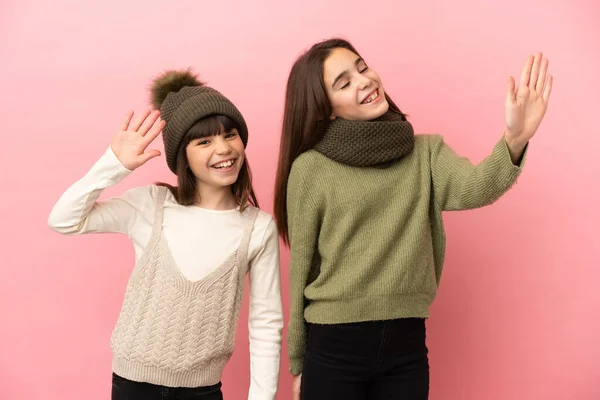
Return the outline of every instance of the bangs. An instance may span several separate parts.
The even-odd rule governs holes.
[[[222,115],[214,115],[202,119],[196,122],[188,131],[185,137],[185,146],[193,140],[225,133],[228,133],[235,129],[239,131],[239,126],[232,118]]]

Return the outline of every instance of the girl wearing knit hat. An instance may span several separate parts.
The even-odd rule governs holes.
[[[489,205],[498,199],[514,184],[524,165],[527,146],[545,115],[553,81],[547,74],[548,61],[539,54],[528,58],[517,86],[511,77],[507,86],[505,112],[506,128],[491,154],[477,166],[459,156],[437,135],[415,135],[411,124],[385,91],[380,77],[346,40],[334,39],[316,44],[296,61],[288,79],[280,153],[275,192],[275,216],[281,236],[290,247],[290,318],[288,332],[290,367],[294,380],[294,399],[427,399],[429,390],[428,350],[425,341],[425,322],[439,285],[444,260],[445,242],[442,211],[472,209]]]
[[[129,235],[135,248],[136,263],[128,283],[122,308],[111,338],[113,357],[112,399],[222,399],[221,384],[222,372],[234,349],[236,328],[243,294],[245,276],[249,273],[250,291],[249,327],[251,356],[251,380],[248,399],[274,400],[277,391],[283,319],[280,291],[278,235],[272,216],[259,210],[245,153],[248,136],[247,126],[239,110],[221,93],[203,84],[189,71],[169,71],[155,80],[152,89],[152,102],[156,111],[146,113],[134,120],[131,112],[114,136],[111,145],[85,176],[69,188],[56,203],[49,217],[49,226],[62,234],[117,232]],[[117,197],[97,201],[103,190],[116,184],[161,152],[148,146],[162,132],[168,167],[177,175],[178,186],[159,184],[134,188]]]

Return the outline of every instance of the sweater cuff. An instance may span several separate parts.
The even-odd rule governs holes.
[[[300,357],[302,358],[296,358],[290,359],[290,370],[291,374],[295,376],[301,374],[304,362],[304,357]]]
[[[526,145],[517,164],[513,164],[511,157],[507,142],[503,136],[499,142],[497,143],[496,150],[499,150],[501,153],[503,158],[509,163],[512,168],[520,170],[524,167],[529,147],[529,141]]]

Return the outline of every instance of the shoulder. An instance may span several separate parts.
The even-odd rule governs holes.
[[[142,186],[134,187],[125,191],[121,197],[128,202],[135,205],[141,205],[156,201],[158,193],[159,187],[155,185],[144,185]]]
[[[249,216],[250,215],[250,211],[253,210],[258,213],[254,223],[253,232],[253,236],[259,236],[262,238],[266,236],[271,235],[274,233],[277,234],[276,224],[272,215],[258,208],[250,206],[243,212]]]
[[[125,191],[121,197],[121,200],[125,201],[131,205],[145,220],[152,221],[156,212],[157,202],[161,191],[166,191],[166,201],[159,206],[164,206],[164,203],[172,202],[176,202],[169,190],[165,187],[153,184],[146,185],[135,187]]]
[[[146,184],[148,185],[139,186],[134,188],[130,190],[131,195],[143,201],[152,202],[156,202],[159,198],[159,196],[164,195],[165,202],[177,202],[168,187],[158,184]]]
[[[436,134],[419,134],[415,136],[415,148],[419,150],[428,149],[437,145],[443,142],[443,138],[442,135]]]
[[[443,136],[439,134],[419,134],[415,136],[415,146],[414,150],[420,160],[431,159],[435,154],[439,152],[441,148],[445,145]]]
[[[327,157],[315,150],[308,150],[297,157],[292,164],[290,175],[290,178],[296,177],[300,177],[317,171],[321,168],[323,164],[326,164],[330,161]]]
[[[250,258],[252,259],[257,254],[262,251],[268,250],[273,251],[278,250],[279,243],[278,232],[275,221],[271,214],[251,206],[243,212],[249,214],[251,213],[247,212],[251,209],[257,210],[258,214],[254,223],[250,245]]]

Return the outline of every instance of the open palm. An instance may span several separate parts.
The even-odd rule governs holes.
[[[166,123],[163,121],[156,123],[160,114],[158,111],[148,111],[134,123],[130,125],[134,113],[130,112],[127,116],[121,128],[114,136],[111,145],[113,151],[121,163],[129,170],[134,170],[144,164],[151,159],[160,155],[160,151],[155,149],[146,150],[150,143],[160,134]]]
[[[524,144],[528,142],[533,136],[538,128],[546,112],[553,81],[552,76],[547,76],[548,64],[548,59],[542,59],[542,54],[540,53],[529,57],[522,71],[520,79],[519,86],[515,89],[515,81],[511,76],[509,79],[506,96],[505,109],[505,116],[507,131],[507,140]]]

